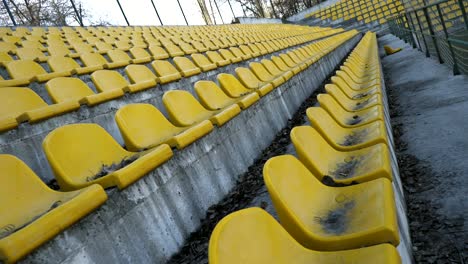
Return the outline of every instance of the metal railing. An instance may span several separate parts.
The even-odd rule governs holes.
[[[464,0],[442,0],[422,6],[418,8],[407,10],[399,14],[388,19],[390,32],[419,50],[425,53],[427,57],[435,57],[440,63],[444,63],[452,67],[454,75],[461,74],[468,74],[468,26],[467,13],[464,4]]]

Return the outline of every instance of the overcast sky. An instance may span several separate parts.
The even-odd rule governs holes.
[[[130,24],[131,25],[160,25],[159,21],[154,10],[150,0],[119,0]],[[116,0],[81,0],[84,6],[92,17],[93,20],[101,19],[115,25],[126,25],[125,20],[120,10]],[[185,25],[185,22],[176,0],[153,0],[164,25]],[[189,25],[205,25],[197,0],[179,0],[181,4]],[[224,23],[231,23],[233,15],[229,6],[227,0],[220,0],[218,4]],[[243,16],[242,6],[234,0],[230,0],[236,16]],[[220,24],[221,20],[212,0],[213,5],[213,9],[216,16],[216,22]],[[211,15],[211,8],[206,0],[208,10]],[[85,22],[85,26],[90,23]]]

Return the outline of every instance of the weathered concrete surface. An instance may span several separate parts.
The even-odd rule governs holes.
[[[115,112],[120,108],[128,104],[135,103],[149,103],[155,105],[163,114],[167,114],[162,102],[162,95],[167,91],[177,89],[190,91],[194,96],[193,84],[199,80],[209,80],[216,81],[216,76],[220,73],[226,73],[235,74],[235,67],[248,67],[248,63],[266,58],[268,59],[273,55],[277,55],[299,46],[308,44],[304,43],[296,46],[238,63],[225,66],[187,78],[183,78],[179,81],[161,85],[160,83],[155,87],[138,93],[126,94],[122,97],[91,107],[84,105],[77,110],[63,115],[54,117],[34,124],[24,123],[17,128],[0,134],[0,153],[15,155],[31,167],[46,183],[53,179],[53,173],[42,150],[42,143],[44,138],[53,130],[58,127],[69,124],[78,123],[97,123],[106,129],[120,144],[124,143],[122,137],[114,120]],[[44,89],[44,84],[36,84],[30,87],[43,96],[41,97],[48,102],[51,101]],[[94,89],[94,84],[90,83],[90,75],[79,76],[86,81],[91,88]],[[291,81],[288,85],[295,85]],[[123,68],[120,68],[119,71],[123,72]],[[312,43],[317,40],[307,42]]]
[[[187,236],[198,227],[208,208],[224,197],[235,184],[238,176],[245,172],[259,154],[271,143],[276,133],[283,127],[299,106],[323,81],[360,39],[359,34],[281,86],[276,89],[222,127],[216,128],[213,132],[184,149],[176,152],[173,158],[128,188],[120,192],[116,190],[108,190],[109,200],[99,209],[41,247],[23,262],[27,263],[163,263],[178,250]]]
[[[394,48],[402,47],[403,51],[383,58],[384,75],[393,96],[395,112],[392,117],[392,125],[401,127],[400,139],[402,144],[400,156],[413,156],[420,162],[413,164],[400,164],[401,168],[411,169],[416,173],[402,180],[406,182],[405,189],[410,195],[408,199],[409,215],[416,259],[423,263],[462,263],[467,261],[468,203],[466,198],[468,161],[468,76],[453,76],[451,69],[430,58],[391,35],[379,38],[380,46],[389,45]],[[418,175],[418,171],[424,171],[423,175]]]

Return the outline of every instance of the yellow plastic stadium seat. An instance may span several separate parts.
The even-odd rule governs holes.
[[[101,68],[97,66],[85,67],[81,67],[74,59],[67,57],[58,56],[54,56],[49,58],[47,62],[50,68],[53,72],[57,72],[61,71],[66,72],[70,75],[75,74],[79,75],[91,73],[92,72],[101,69]]]
[[[343,81],[343,79],[337,76],[333,76],[331,79],[332,83],[338,87],[351,99],[367,99],[371,96],[378,94],[381,92],[379,87],[378,86],[368,87],[370,88],[360,89],[357,85],[353,88],[351,88],[347,82]]]
[[[19,59],[22,60],[33,60],[41,62],[43,62],[47,61],[48,57],[44,55],[44,53],[40,50],[36,48],[18,48],[16,51],[16,53]]]
[[[396,246],[399,244],[399,237],[397,217],[392,187],[392,183],[387,179],[381,178],[351,186],[341,187],[331,187],[323,185],[298,159],[291,155],[284,155],[271,158],[265,164],[263,170],[264,181],[283,227],[300,243],[307,248],[328,251],[354,249],[378,244],[389,243]]]
[[[256,93],[252,93],[238,98],[231,98],[226,95],[214,82],[210,81],[202,81],[195,82],[194,88],[196,92],[201,104],[206,108],[210,110],[218,110],[222,109],[226,107],[237,103],[241,108],[241,109],[245,109],[249,107],[254,103],[259,100],[260,96]]]
[[[14,43],[8,42],[0,42],[0,52],[15,53],[18,48]]]
[[[134,47],[129,50],[134,59],[133,60],[134,63],[147,63],[151,61],[152,60],[152,56],[144,49],[140,47]]]
[[[199,52],[205,52],[209,50],[204,44],[198,41],[192,41],[192,43],[191,43],[195,49]]]
[[[258,57],[260,54],[259,52],[255,52],[250,49],[247,45],[240,45],[239,47],[242,52],[248,56],[250,56],[252,58]]]
[[[292,68],[291,68],[287,65],[285,63],[280,57],[276,56],[272,56],[271,59],[276,66],[282,71],[286,72],[288,71],[292,71],[294,75],[295,75],[301,71],[301,68],[297,66]]]
[[[242,60],[247,60],[251,58],[251,55],[249,54],[244,54],[239,48],[235,47],[233,47],[229,48],[229,49],[235,57],[240,58]]]
[[[347,151],[359,149],[382,143],[389,145],[386,133],[384,122],[377,121],[369,124],[354,128],[344,128],[339,125],[335,121],[323,108],[317,107],[311,107],[307,109],[306,114],[312,125],[327,141],[335,149],[342,151]]]
[[[108,62],[103,56],[97,53],[83,53],[85,54],[81,54],[80,57],[79,57],[85,67],[91,67],[96,68],[103,69]]]
[[[210,61],[215,64],[219,67],[225,66],[231,63],[230,60],[224,59],[218,52],[214,51],[207,51],[206,54]]]
[[[170,121],[177,126],[191,126],[205,120],[210,120],[214,125],[221,126],[240,113],[241,109],[238,105],[231,105],[225,108],[215,111],[211,111],[204,108],[189,92],[181,90],[170,90],[172,91],[165,92],[162,99],[169,116]]]
[[[128,41],[122,40],[118,40],[120,41],[115,41],[114,44],[115,45],[117,49],[125,51],[129,50],[132,46]]]
[[[59,77],[51,80],[46,83],[45,87],[53,102],[56,103],[61,103],[69,101],[73,101],[78,102],[81,104],[94,105],[101,103],[120,97],[124,95],[123,91],[118,89],[99,92],[101,93],[96,94],[89,88],[87,84],[82,81],[81,79],[69,77]]]
[[[111,44],[99,41],[100,42],[95,43],[96,48],[99,53],[103,54],[111,50],[113,50],[113,46]]]
[[[331,95],[325,94],[319,94],[317,97],[320,107],[326,110],[340,126],[349,128],[356,127],[364,125],[371,123],[375,121],[385,121],[383,109],[381,106],[374,106],[368,109],[362,110],[358,110],[351,112],[346,111]]]
[[[262,97],[266,95],[273,90],[274,86],[270,83],[267,83],[260,81],[250,69],[242,67],[237,67],[235,71],[240,80],[243,85],[249,89],[252,89],[256,91]]]
[[[173,44],[164,44],[164,47],[168,52],[171,57],[182,56],[184,55],[184,52],[177,46]]]
[[[93,185],[77,191],[69,192],[63,192],[55,191],[46,186],[41,180],[24,162],[13,156],[0,154],[0,198],[4,205],[0,209],[0,228],[0,263],[14,263],[28,254],[97,208],[107,200],[107,195],[100,185]]]
[[[94,51],[94,50],[91,45],[84,43],[71,43],[72,46],[76,53],[80,54],[87,53],[93,53]]]
[[[150,45],[148,48],[149,51],[152,55],[153,59],[157,60],[161,60],[169,58],[169,54],[161,47],[156,45]]]
[[[193,54],[192,53],[191,57],[195,64],[203,70],[203,72],[209,71],[217,68],[216,64],[212,63],[208,58],[201,54],[197,53]]]
[[[0,51],[0,67],[5,67],[5,63],[6,64],[14,59],[6,52],[4,52]]]
[[[319,263],[322,264],[353,264],[357,263],[362,264],[400,264],[401,262],[398,252],[392,245],[387,244],[383,244],[351,250],[320,252],[307,249],[297,242],[271,215],[259,208],[248,208],[230,214],[222,219],[216,226],[210,238],[208,256],[210,264],[282,264],[286,263],[303,264]]]
[[[191,44],[183,42],[181,42],[180,41],[179,46],[184,53],[188,55],[194,53],[198,52],[197,51]]]
[[[175,81],[181,79],[181,75],[177,70],[169,61],[163,60],[154,60],[151,64],[157,75],[159,79],[159,82],[163,84]]]
[[[38,95],[32,90],[28,88],[10,87],[2,87],[0,90],[0,96],[3,100],[0,106],[0,131],[4,131],[15,127],[22,122],[36,122],[47,118],[65,113],[79,108],[79,103],[70,101],[57,104],[49,105]]]
[[[73,53],[71,53],[68,47],[64,45],[57,45],[53,44],[55,45],[49,45],[48,48],[48,52],[51,58],[52,57],[63,57],[68,56],[73,57]],[[75,56],[76,58],[76,55]]]
[[[387,55],[390,55],[398,52],[402,50],[401,48],[394,49],[387,45],[386,46],[385,44],[384,49]]]
[[[331,179],[323,177],[329,176],[335,182],[344,184],[359,183],[373,180],[379,178],[386,178],[392,181],[392,175],[390,161],[390,156],[386,144],[379,144],[359,150],[344,152],[333,149],[319,133],[313,128],[309,126],[301,126],[293,128],[291,132],[291,138],[299,158],[304,165],[320,180],[325,183]]]
[[[118,64],[121,66],[125,66],[131,63],[135,63],[126,52],[122,51],[124,50],[114,49],[116,50],[111,50],[107,52],[107,54],[110,59],[115,65]]]
[[[335,76],[342,78],[350,87],[356,90],[366,89],[367,87],[376,86],[380,86],[381,80],[380,81],[380,76],[376,75],[370,75],[366,77],[358,77],[354,75],[351,71],[345,71],[347,72],[340,70],[336,71]]]
[[[217,50],[225,60],[229,60],[232,63],[236,63],[242,61],[242,58],[234,56],[230,50],[224,49]]]
[[[222,89],[228,96],[235,98],[239,97],[244,96],[251,93],[255,93],[255,92],[246,88],[237,78],[230,74],[222,73],[217,75],[218,82],[219,82]]]
[[[156,85],[159,79],[149,68],[143,65],[129,65],[125,68],[125,72],[129,79],[132,84],[144,83],[148,85],[138,86],[134,86],[130,85],[124,89],[128,92],[135,92],[152,87]],[[140,89],[135,89],[138,88]]]
[[[48,49],[39,42],[34,40],[24,40],[20,42],[23,48],[32,48],[37,49],[41,51],[45,51]]]
[[[348,98],[346,94],[339,88],[333,84],[326,84],[325,87],[326,92],[335,98],[335,99],[345,110],[350,112],[359,110],[368,109],[376,105],[382,105],[382,99],[379,94],[375,94],[370,97],[366,99],[355,99],[355,100]]]
[[[125,78],[117,71],[105,70],[99,70],[91,73],[91,78],[96,87],[96,89],[100,92],[116,90],[129,91],[133,92],[147,89],[155,85],[154,81],[144,81],[133,84],[129,84]]]
[[[43,82],[51,79],[57,77],[63,76],[67,76],[68,74],[66,71],[62,72],[58,72],[48,73],[37,63],[33,61],[29,60],[17,60],[10,62],[6,65],[6,70],[7,70],[12,79],[13,80],[0,81],[0,86],[4,86],[1,84],[4,83],[9,86],[16,85],[27,84],[28,82],[32,82],[36,81],[39,82]],[[14,83],[19,82],[18,84],[8,84],[8,82]]]
[[[114,117],[124,139],[127,149],[131,151],[139,151],[152,148],[161,144],[165,144],[182,149],[212,131],[213,127],[212,123],[208,119],[188,127],[178,127],[169,122],[157,108],[150,104],[129,104],[119,109]]]
[[[288,80],[294,75],[292,71],[281,71],[271,60],[263,59],[262,58],[261,62],[266,69],[274,76],[279,76],[281,75],[285,80],[286,81]]]
[[[285,82],[285,80],[282,75],[274,76],[267,71],[265,67],[261,63],[257,62],[252,62],[248,64],[252,71],[260,81],[265,82],[270,82],[274,87],[278,87],[279,86]]]
[[[289,68],[300,68],[301,71],[305,69],[307,66],[307,64],[301,62],[297,62],[293,61],[291,57],[287,54],[280,54],[279,56]]]
[[[181,73],[183,77],[189,77],[201,73],[201,69],[195,65],[192,61],[185,57],[174,57],[173,61],[177,68]]]
[[[124,189],[153,170],[172,157],[172,149],[167,145],[161,145],[156,148],[143,152],[130,152],[122,148],[103,128],[96,124],[72,124],[60,127],[54,130],[47,135],[43,142],[43,148],[47,158],[55,174],[59,186],[64,190],[70,190],[79,189],[94,184],[99,184],[104,188],[112,187],[116,186],[120,189]]]

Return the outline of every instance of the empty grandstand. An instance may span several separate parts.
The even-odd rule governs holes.
[[[428,148],[422,131],[405,144],[401,128],[430,117],[429,106],[418,108],[422,118],[405,112],[418,107],[410,101],[436,97],[440,86],[451,85],[462,94],[467,86],[466,2],[453,0],[430,3],[405,0],[331,0],[323,2],[302,1],[289,9],[285,1],[235,1],[249,17],[236,17],[230,1],[223,3],[232,10],[233,24],[212,25],[223,18],[216,1],[193,1],[201,8],[200,17],[208,25],[189,25],[182,4],[176,1],[187,25],[129,26],[83,26],[83,19],[72,0],[78,26],[16,25],[18,19],[27,21],[5,0],[5,18],[16,26],[0,27],[0,227],[0,263],[330,263],[444,263],[444,257],[462,264],[468,257],[460,245],[465,230],[446,217],[447,224],[439,226],[422,224],[415,212],[441,219],[443,214],[432,208],[422,210],[425,190],[423,184],[412,184],[421,178],[419,165],[402,158],[407,146],[416,157],[431,159],[433,155],[416,154]],[[452,130],[443,135],[455,156],[447,162],[454,179],[461,179],[462,161],[468,151],[454,149],[468,143],[462,138],[463,122],[457,122]],[[403,56],[418,59],[425,56],[438,58],[420,64],[444,68],[417,75],[418,67]],[[460,115],[467,114],[466,97],[445,98],[445,92],[439,107],[460,103]],[[437,243],[437,232],[458,232],[453,238],[440,235],[440,244],[453,241],[453,248],[445,249]],[[395,91],[404,93],[434,88],[433,93],[402,98]],[[454,192],[449,208],[459,209],[461,193]],[[440,118],[430,123],[424,131],[435,131]],[[277,17],[290,13],[297,13],[281,22]],[[425,254],[432,244],[440,253]],[[121,4],[117,2],[126,22],[130,24]],[[404,111],[406,119],[395,125],[400,116]],[[424,238],[424,232],[431,234],[431,243]],[[460,180],[459,187],[466,188],[466,181]],[[155,4],[151,1],[161,23]]]

